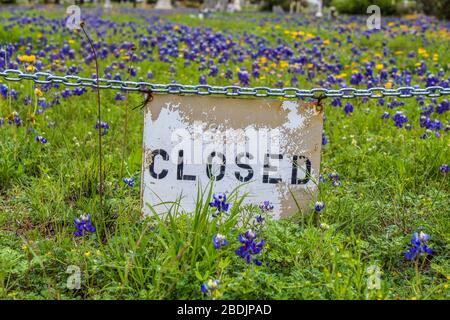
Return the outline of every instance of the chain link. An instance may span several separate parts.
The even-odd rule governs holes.
[[[205,95],[242,96],[267,97],[302,98],[336,97],[338,98],[351,99],[359,97],[373,98],[392,97],[407,98],[415,96],[420,96],[437,97],[450,95],[450,88],[446,88],[441,86],[432,86],[425,89],[411,86],[392,89],[388,89],[381,87],[375,87],[367,89],[346,88],[336,89],[315,88],[310,90],[290,87],[286,88],[255,87],[227,86],[194,85],[172,84],[160,84],[144,82],[125,81],[104,79],[99,79],[98,86],[101,89],[111,89],[127,91],[149,91],[155,93],[190,94]],[[97,88],[97,80],[90,78],[84,78],[72,75],[58,76],[44,72],[39,72],[32,74],[25,73],[19,70],[8,69],[0,72],[0,76],[6,80],[16,82],[24,80],[30,80],[36,83],[45,85],[53,83],[60,84],[71,87],[86,87]]]

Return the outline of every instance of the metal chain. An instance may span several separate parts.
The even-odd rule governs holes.
[[[160,84],[145,82],[123,81],[117,80],[99,79],[98,87],[101,89],[111,89],[129,91],[149,91],[153,93],[212,95],[239,96],[270,97],[301,98],[337,97],[347,99],[362,97],[371,98],[393,97],[406,98],[416,96],[420,96],[437,97],[450,95],[450,88],[446,88],[441,86],[431,86],[424,89],[410,86],[400,87],[393,89],[388,89],[381,87],[375,87],[367,89],[359,89],[347,87],[335,90],[322,88],[306,89],[302,89],[290,87],[286,88],[254,87],[228,86],[195,85],[169,84]],[[14,81],[31,80],[38,84],[60,84],[71,87],[88,87],[97,88],[97,83],[96,79],[79,77],[71,75],[59,76],[44,72],[37,72],[33,74],[25,73],[19,70],[8,69],[0,72],[0,76],[9,81]]]

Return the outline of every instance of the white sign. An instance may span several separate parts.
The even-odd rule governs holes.
[[[163,202],[172,202],[181,196],[181,207],[186,211],[194,210],[199,185],[203,190],[213,180],[213,192],[230,192],[238,186],[241,194],[248,193],[244,203],[258,204],[266,199],[274,204],[274,218],[287,216],[298,211],[298,205],[303,209],[311,208],[311,202],[315,201],[319,176],[323,113],[317,110],[314,103],[261,99],[247,99],[168,95],[155,95],[152,100],[145,108],[143,145],[142,186],[142,206],[144,214],[150,214],[149,204],[159,213],[164,214],[170,205],[157,205]]]

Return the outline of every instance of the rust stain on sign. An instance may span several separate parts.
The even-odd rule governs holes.
[[[305,210],[316,197],[320,165],[321,138],[323,123],[323,113],[316,110],[315,103],[306,103],[298,101],[284,101],[268,99],[247,99],[170,95],[155,95],[152,101],[146,105],[143,146],[142,194],[143,212],[149,214],[148,204],[154,206],[164,201],[175,201],[178,196],[182,195],[181,205],[186,211],[195,209],[195,199],[199,182],[204,187],[213,178],[215,192],[230,192],[239,185],[243,184],[241,192],[248,192],[247,203],[258,203],[264,200],[270,200],[275,206],[274,214],[275,218],[287,216],[297,211],[297,204]],[[156,206],[156,211],[164,214],[165,206]]]

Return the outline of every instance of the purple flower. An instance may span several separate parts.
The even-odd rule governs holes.
[[[40,143],[42,144],[46,144],[47,142],[47,141],[44,137],[40,136],[36,136],[35,139],[35,141]]]
[[[247,71],[243,70],[239,70],[238,73],[238,78],[240,82],[243,86],[248,86],[249,84],[249,75]]]
[[[250,230],[241,235],[239,235],[238,240],[241,242],[242,246],[235,251],[236,255],[244,259],[248,263],[254,262],[253,263],[258,266],[261,266],[262,262],[254,257],[261,252],[261,250],[265,243],[263,239],[258,242],[255,241],[257,236],[255,232]]]
[[[325,135],[325,131],[323,131],[322,134],[322,145],[326,145],[327,144],[327,140]]]
[[[125,100],[125,96],[120,93],[122,92],[117,92],[115,98],[116,101],[121,101]]]
[[[348,116],[348,114],[353,112],[354,109],[352,104],[351,103],[347,103],[344,107],[344,111]]]
[[[213,201],[208,205],[212,208],[215,208],[219,213],[222,212],[227,212],[230,204],[226,203],[226,194],[224,193],[216,193],[218,194],[213,194]]]
[[[124,184],[130,187],[134,187],[135,179],[133,178],[124,178],[123,180]]]
[[[274,208],[273,204],[269,201],[266,200],[266,201],[261,202],[259,206],[259,208],[260,208],[262,212],[271,212]]]
[[[218,293],[217,291],[219,283],[219,281],[210,279],[207,283],[203,283],[200,288],[202,293],[208,294],[213,297]]]
[[[381,115],[381,119],[389,119],[390,118],[390,114],[388,112],[384,112],[382,116]]]
[[[220,249],[220,248],[225,246],[228,245],[228,242],[225,236],[220,234],[215,234],[212,239],[213,245],[215,249]]]
[[[449,166],[446,164],[442,164],[444,165],[440,166],[439,171],[442,173],[448,173],[449,171]]]
[[[109,127],[109,124],[105,122],[101,122],[97,121],[95,126],[93,127],[96,129],[101,129],[102,131],[101,135],[106,135],[108,131]]]
[[[408,118],[404,115],[402,111],[397,111],[393,117],[392,118],[393,122],[394,120],[394,125],[397,127],[402,128],[404,123],[408,122]]]
[[[96,229],[91,223],[91,219],[89,214],[84,214],[79,217],[81,218],[76,218],[74,219],[75,225],[76,230],[74,234],[76,237],[80,237],[85,233],[92,233],[96,231]]]
[[[324,209],[325,206],[323,201],[317,201],[315,204],[315,210],[316,212],[320,212],[323,208]]]
[[[405,258],[408,260],[412,260],[416,258],[418,256],[428,255],[433,253],[432,249],[428,247],[427,242],[429,241],[430,237],[429,235],[422,232],[419,233],[415,232],[412,237],[411,241],[411,245],[405,253]]]

